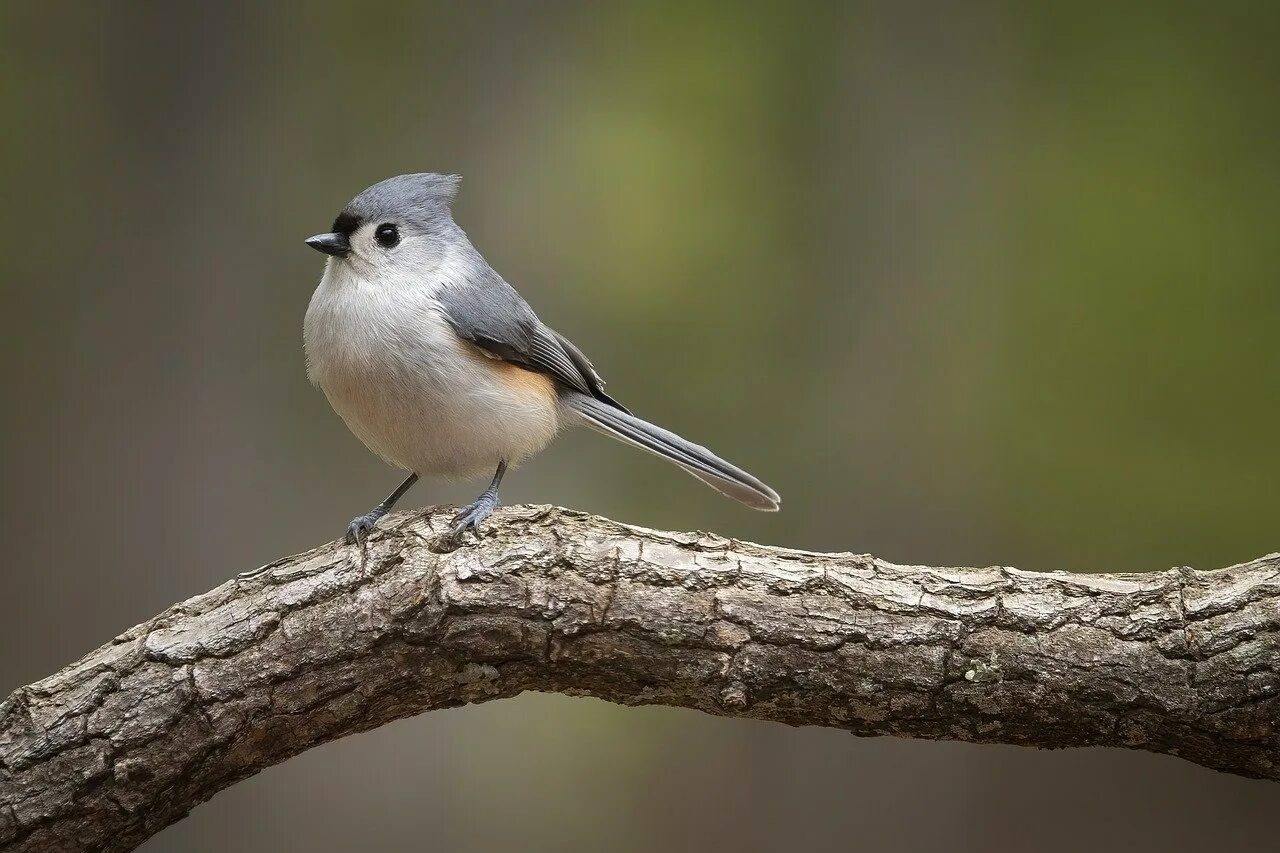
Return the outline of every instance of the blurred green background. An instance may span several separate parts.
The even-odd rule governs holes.
[[[504,500],[561,503],[649,526],[704,530],[802,548],[869,551],[898,562],[1102,570],[1227,566],[1280,548],[1280,365],[1275,336],[1280,308],[1280,3],[905,3],[37,4],[0,3],[0,232],[3,236],[3,564],[0,568],[0,694],[49,673],[125,628],[244,569],[333,538],[399,480],[352,438],[304,376],[299,326],[323,263],[301,244],[363,186],[400,171],[453,171],[466,176],[455,214],[481,250],[552,325],[584,347],[633,410],[715,448],[779,488],[786,506],[776,517],[750,513],[657,461],[589,434],[571,434],[506,480]],[[1278,789],[1150,755],[1088,749],[1064,753],[888,740],[532,694],[507,702],[426,715],[314,750],[229,790],[150,842],[146,851],[539,850],[1257,850],[1274,844]],[[480,487],[424,484],[410,503],[468,500]]]

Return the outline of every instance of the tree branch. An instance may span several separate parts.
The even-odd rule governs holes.
[[[549,507],[515,507],[496,514],[479,542],[446,555],[435,550],[448,514],[397,516],[361,550],[335,543],[276,563],[174,606],[48,679],[18,690],[0,705],[0,848],[17,851],[129,850],[223,788],[317,744],[419,712],[538,690],[593,696],[624,704],[660,704],[880,735],[1061,747],[1105,744],[1168,753],[1223,771],[1280,781],[1280,553],[1225,570],[1099,575],[897,566],[866,555],[812,553],[753,545],[705,534],[665,534]]]

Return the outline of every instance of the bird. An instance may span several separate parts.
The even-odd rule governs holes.
[[[409,474],[387,498],[349,523],[344,541],[362,545],[378,523],[423,475],[458,481],[493,473],[487,489],[454,516],[446,536],[458,542],[468,530],[476,533],[498,504],[498,491],[506,471],[546,447],[565,426],[582,425],[665,459],[724,494],[755,510],[778,511],[780,495],[759,479],[701,446],[637,417],[605,391],[605,382],[580,348],[542,322],[518,292],[489,265],[454,219],[452,209],[462,179],[455,174],[415,173],[390,177],[363,190],[342,208],[329,231],[307,238],[304,243],[327,256],[323,274],[306,311],[303,327],[307,374],[353,434],[380,458]]]

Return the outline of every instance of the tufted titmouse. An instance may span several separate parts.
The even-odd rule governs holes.
[[[330,257],[305,315],[304,338],[310,380],[321,388],[333,407],[360,441],[390,463],[411,473],[386,500],[348,525],[346,541],[358,544],[422,474],[460,479],[495,470],[490,486],[453,519],[452,536],[456,539],[485,520],[498,503],[497,491],[506,469],[545,447],[563,425],[579,423],[665,458],[716,489],[756,510],[777,511],[781,498],[769,486],[702,447],[636,417],[604,391],[605,384],[585,355],[572,343],[542,323],[520,295],[487,264],[452,217],[451,206],[460,177],[425,173],[397,176],[371,186],[346,205],[328,232],[307,239],[306,244]]]

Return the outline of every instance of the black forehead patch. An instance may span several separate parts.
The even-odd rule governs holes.
[[[332,228],[332,232],[342,234],[348,238],[359,228],[362,223],[361,218],[347,211],[342,211],[334,221]]]

